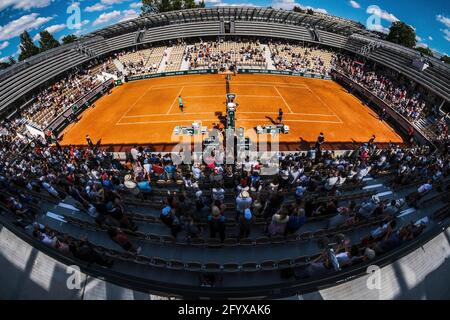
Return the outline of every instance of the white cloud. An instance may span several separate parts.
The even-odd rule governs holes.
[[[77,24],[74,24],[73,27],[75,29],[80,29],[84,26],[88,24],[90,21],[86,19],[87,20],[84,20]]]
[[[438,21],[442,23],[448,28],[450,28],[450,18],[447,17],[440,14],[436,16],[437,21]]]
[[[105,5],[109,5],[118,4],[129,1],[130,0],[101,0],[101,3]]]
[[[6,40],[11,39],[20,35],[23,31],[27,30],[28,31],[38,29],[39,27],[53,19],[53,17],[39,17],[39,13],[33,13],[28,15],[25,15],[15,20],[10,21],[5,25],[0,27],[0,40]]]
[[[418,42],[417,45],[417,47],[428,48],[428,44],[422,42]]]
[[[129,0],[99,0],[101,1],[90,6],[88,6],[83,10],[86,12],[91,12],[104,11],[111,8],[113,5],[121,3],[131,1]],[[140,4],[141,6],[143,5],[141,4]]]
[[[444,38],[448,41],[450,42],[450,30],[448,29],[441,29],[441,30],[444,34]]]
[[[415,41],[421,42],[423,40],[420,36],[416,35],[415,39],[417,40]]]
[[[433,37],[431,35],[430,37],[429,35],[428,40],[433,41]]]
[[[97,18],[92,24],[94,26],[100,25],[103,24],[119,19],[121,15],[121,12],[116,10],[111,12],[100,14]]]
[[[142,6],[142,2],[134,2],[136,3],[132,3],[128,6],[133,9],[141,8]],[[205,2],[206,4],[206,1]]]
[[[400,20],[392,14],[382,9],[377,6],[373,5],[374,6],[369,6],[366,11],[368,13],[379,17],[384,20],[391,22],[396,22]]]
[[[33,38],[32,37],[33,41],[38,42],[41,38],[40,33],[37,33]]]
[[[353,0],[350,0],[349,2],[350,6],[351,6],[356,9],[362,8],[361,7],[361,5],[357,2]]]
[[[122,11],[123,18],[120,20],[121,22],[124,21],[134,19],[138,17],[139,15],[139,13],[134,10],[131,9]]]
[[[369,30],[374,31],[380,32],[385,34],[389,34],[390,30],[389,28],[385,27],[380,24],[370,24],[367,26]]]
[[[102,11],[108,8],[109,7],[105,5],[100,3],[96,3],[95,5],[89,6],[84,9],[85,12],[89,12]]]
[[[56,33],[60,31],[65,29],[66,27],[66,25],[64,24],[56,24],[58,25],[53,25],[46,28],[44,29],[50,33]]]
[[[272,4],[271,7],[277,9],[281,9],[290,10],[295,6],[297,6],[304,10],[312,9],[314,11],[324,13],[326,14],[328,12],[324,9],[320,8],[314,8],[310,6],[305,6],[299,3],[296,3],[295,0],[272,0]]]
[[[0,44],[0,50],[2,50],[9,46],[10,43],[7,41],[6,41]]]
[[[233,7],[235,6],[252,7],[258,7],[260,6],[250,3],[239,3],[235,4],[223,3],[219,0],[220,1],[214,0],[209,0],[209,3],[215,3],[214,6],[216,7],[225,6],[229,6]],[[206,0],[205,3],[207,3]]]
[[[43,8],[49,6],[51,2],[51,0],[1,0],[0,3],[0,10],[2,10],[9,7],[13,7],[15,9],[21,9],[28,10],[32,8]]]
[[[10,57],[0,57],[0,63],[8,62],[9,58]]]

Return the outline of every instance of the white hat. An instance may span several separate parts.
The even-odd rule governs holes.
[[[136,183],[132,181],[125,181],[124,183],[125,187],[129,189],[133,189],[136,188]]]
[[[249,195],[248,191],[245,190],[241,192],[240,195],[241,198],[249,198],[250,195]]]

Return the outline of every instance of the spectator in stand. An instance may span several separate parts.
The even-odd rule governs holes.
[[[289,220],[288,210],[287,209],[283,207],[278,212],[273,215],[270,223],[268,227],[268,232],[270,236],[281,236],[285,235],[287,224]]]
[[[246,208],[248,209],[245,209],[244,214],[239,217],[239,239],[247,238],[250,236],[251,228],[255,221],[255,219],[252,213],[250,208]]]
[[[217,206],[213,206],[211,212],[212,213],[208,216],[208,220],[210,232],[210,238],[216,238],[216,234],[219,233],[220,240],[223,242],[225,239],[225,217],[221,214],[220,210]]]
[[[122,247],[123,249],[132,253],[139,254],[141,251],[141,247],[137,247],[137,248],[132,244],[127,235],[124,231],[119,228],[113,227],[112,227],[108,229],[108,234],[111,239]]]

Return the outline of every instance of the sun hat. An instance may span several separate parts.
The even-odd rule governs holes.
[[[250,195],[249,195],[248,191],[245,190],[241,192],[240,195],[241,198],[249,198]]]
[[[133,189],[136,188],[136,183],[132,181],[125,181],[124,183],[125,187],[129,189]]]

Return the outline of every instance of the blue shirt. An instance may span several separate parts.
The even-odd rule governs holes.
[[[175,170],[175,166],[171,165],[168,165],[164,167],[165,171],[165,172],[169,173],[173,173]]]
[[[142,182],[138,182],[137,185],[139,189],[139,190],[146,191],[150,192],[152,190],[149,182],[147,181],[140,181]]]

